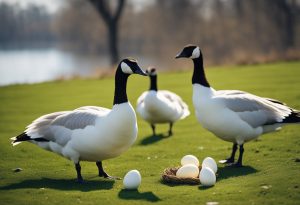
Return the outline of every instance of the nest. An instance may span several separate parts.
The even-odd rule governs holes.
[[[172,168],[166,168],[163,172],[162,177],[162,181],[166,183],[175,184],[183,184],[198,185],[200,184],[200,180],[199,177],[195,178],[180,178],[176,176],[176,174],[177,170],[181,167],[176,167]],[[201,167],[199,167],[199,170],[201,170]]]

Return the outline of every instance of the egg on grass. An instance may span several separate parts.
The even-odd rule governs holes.
[[[137,170],[132,170],[128,172],[125,176],[123,180],[123,184],[125,189],[134,190],[134,189],[138,189],[138,188],[141,183],[141,176],[139,171]]]
[[[200,170],[199,180],[200,178],[200,183],[204,186],[213,186],[216,182],[216,176],[214,172],[211,168],[207,167],[202,167],[201,172]]]
[[[188,164],[186,165],[185,165],[179,168],[176,173],[176,176],[180,178],[196,178],[199,174],[199,168],[196,166],[192,164]]]
[[[214,173],[216,173],[218,168],[216,163],[214,159],[210,157],[206,157],[203,161],[202,164],[202,168],[204,167],[208,167],[212,170],[213,170]]]
[[[181,165],[183,166],[188,164],[192,164],[198,167],[199,167],[199,160],[193,155],[185,155],[181,160]]]

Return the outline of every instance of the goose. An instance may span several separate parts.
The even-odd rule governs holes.
[[[157,85],[157,74],[155,68],[152,68],[146,71],[148,73],[150,80],[150,86],[149,91],[143,92],[137,101],[137,113],[146,121],[150,123],[154,136],[156,135],[155,128],[155,124],[162,123],[169,123],[169,128],[168,135],[170,136],[173,134],[172,129],[174,123],[179,120],[187,117],[190,113],[187,105],[179,96],[174,93],[167,90],[158,90]]]
[[[183,49],[175,58],[189,58],[193,60],[194,67],[192,79],[193,93],[193,104],[196,112],[196,116],[201,125],[206,129],[223,140],[228,141],[233,143],[232,151],[230,157],[224,160],[220,160],[220,163],[224,163],[230,166],[240,167],[243,165],[242,162],[244,150],[244,143],[254,139],[263,134],[279,130],[283,125],[300,122],[300,112],[277,100],[257,96],[247,92],[236,90],[222,90],[218,91],[212,88],[206,78],[203,65],[203,58],[202,53],[199,47],[194,45],[186,45]],[[233,161],[239,145],[239,156],[237,162]]]
[[[115,179],[120,179],[116,177],[112,177],[105,172],[102,165],[102,161],[108,159],[117,157],[130,148],[136,139],[138,130],[136,116],[135,112],[127,97],[126,88],[128,77],[132,74],[147,75],[138,65],[136,59],[127,58],[120,62],[115,73],[115,85],[113,107],[110,109],[94,106],[84,106],[71,111],[62,111],[44,115],[35,120],[25,128],[28,128],[21,134],[15,137],[11,138],[13,146],[25,141],[31,142],[44,149],[58,154],[74,162],[77,175],[77,182],[84,183],[81,173],[80,161],[85,161],[96,162],[98,169],[98,173],[100,177]]]

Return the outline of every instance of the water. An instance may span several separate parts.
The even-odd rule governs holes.
[[[69,78],[73,76],[90,76],[94,74],[102,67],[108,67],[109,63],[108,58],[102,58],[94,56],[88,56],[76,55],[56,49],[43,49],[41,50],[0,50],[0,86],[12,84],[31,83],[35,83],[54,80],[60,78]]]

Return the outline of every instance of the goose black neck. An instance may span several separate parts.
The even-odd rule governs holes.
[[[201,54],[199,58],[197,58],[193,59],[194,67],[193,75],[192,80],[192,84],[199,84],[206,87],[210,87],[210,86],[206,78],[203,65],[203,59]]]
[[[157,87],[157,75],[151,76],[150,74],[150,86],[149,90],[152,90],[157,91],[158,90]]]
[[[127,94],[126,92],[127,80],[129,76],[129,75],[122,72],[120,67],[118,67],[118,68],[115,75],[115,87],[114,96],[114,100],[113,104],[119,104],[123,103],[128,102]]]

